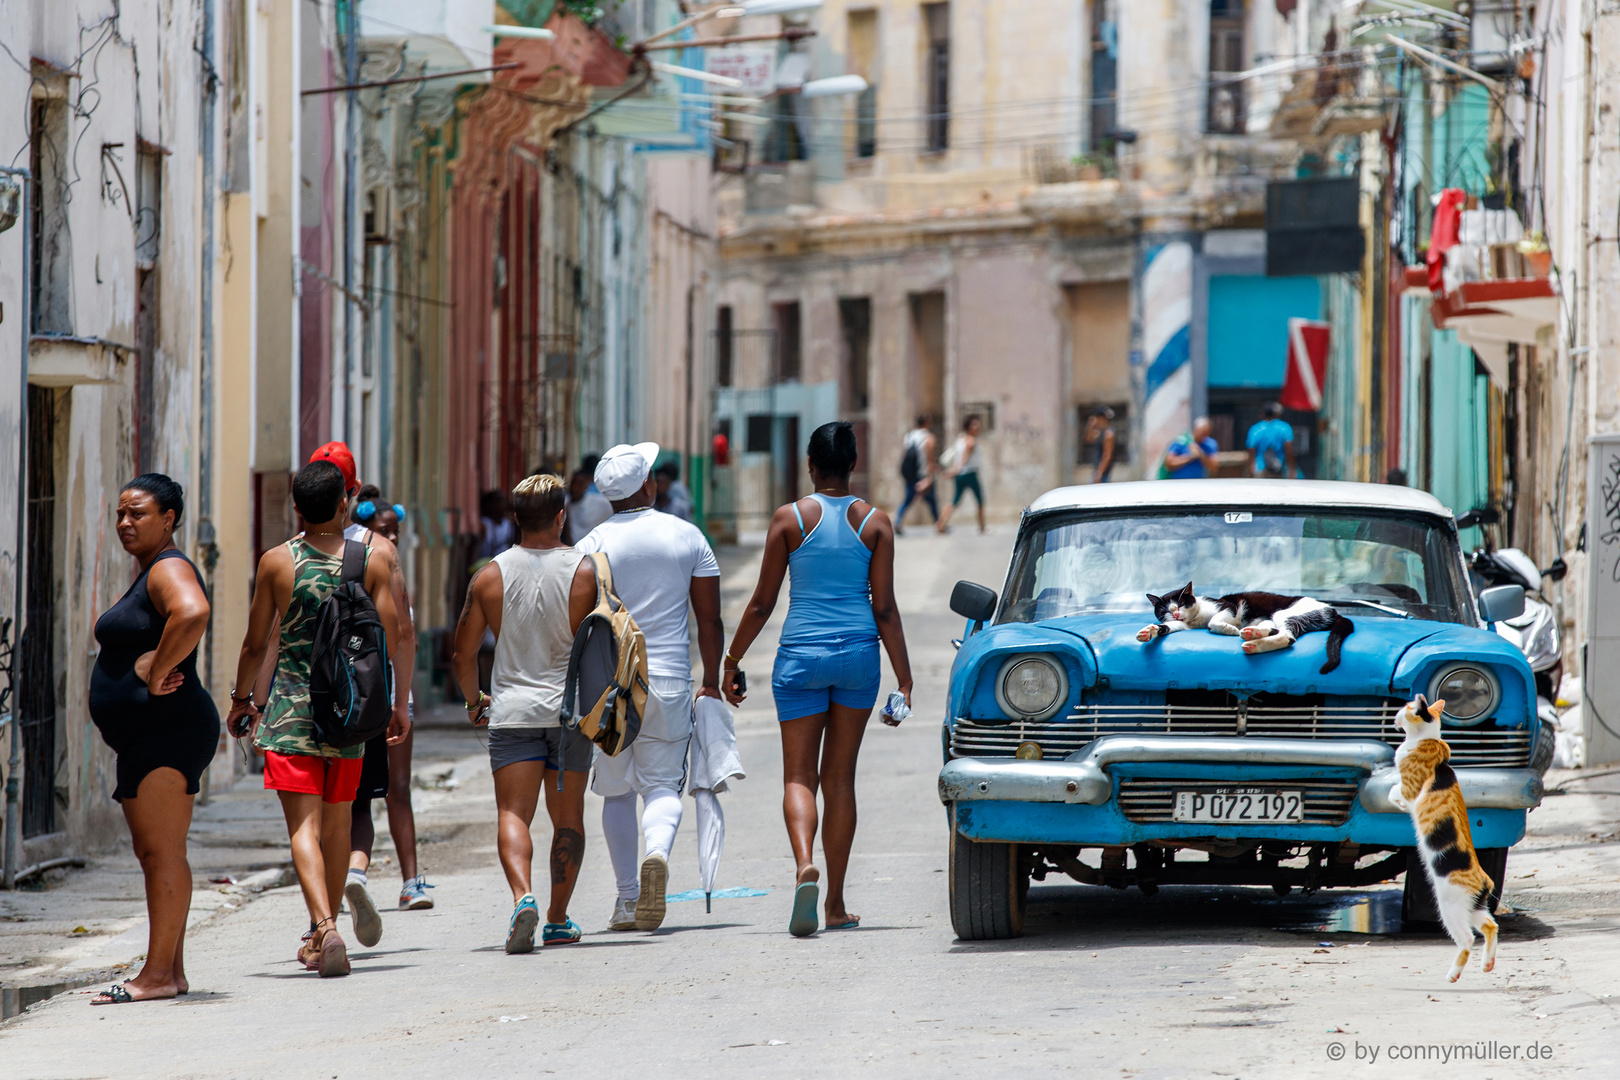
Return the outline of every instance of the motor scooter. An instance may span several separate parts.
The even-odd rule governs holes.
[[[1518,585],[1526,591],[1525,606],[1520,616],[1492,624],[1492,629],[1524,653],[1534,674],[1541,733],[1532,756],[1532,766],[1543,772],[1551,765],[1559,715],[1554,704],[1562,677],[1561,639],[1554,609],[1541,594],[1542,580],[1562,581],[1567,573],[1567,564],[1559,557],[1544,571],[1526,554],[1518,548],[1490,548],[1488,538],[1485,546],[1475,549],[1468,557],[1470,576],[1476,595],[1483,589],[1501,585]],[[1457,518],[1458,528],[1496,523],[1501,519],[1495,508],[1479,507]]]

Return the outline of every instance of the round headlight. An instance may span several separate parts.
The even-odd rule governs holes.
[[[1027,654],[1010,658],[1003,666],[997,681],[997,702],[1009,716],[1034,720],[1046,720],[1060,709],[1068,697],[1068,680],[1064,667],[1045,656]]]
[[[1444,716],[1456,724],[1467,726],[1479,723],[1488,717],[1500,701],[1500,686],[1492,674],[1483,667],[1468,663],[1454,663],[1441,668],[1430,682],[1429,700],[1441,699],[1445,701]]]

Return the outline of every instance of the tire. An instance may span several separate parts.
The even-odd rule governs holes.
[[[1016,844],[995,842],[975,842],[953,830],[948,879],[952,923],[958,938],[965,941],[1015,938],[1023,934],[1029,879]]]
[[[1403,893],[1402,926],[1404,932],[1432,932],[1441,928],[1439,913],[1430,882],[1421,861],[1416,847],[1406,849],[1407,863]],[[1502,892],[1508,848],[1478,849],[1476,854],[1482,870],[1492,879],[1494,886],[1489,901],[1489,911],[1494,915],[1498,908]]]
[[[1493,849],[1478,849],[1476,854],[1482,869],[1493,881],[1493,888],[1489,901],[1489,911],[1494,915],[1498,910],[1504,886],[1506,865],[1508,853],[1508,848],[1497,848]]]
[[[1432,933],[1442,929],[1436,900],[1419,852],[1416,847],[1404,848],[1406,855],[1406,867],[1403,890],[1402,913],[1402,931],[1408,933]]]

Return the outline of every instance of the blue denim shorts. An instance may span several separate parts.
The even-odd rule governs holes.
[[[881,674],[877,641],[870,639],[847,641],[832,639],[825,642],[778,647],[773,670],[772,687],[779,722],[827,712],[832,703],[855,710],[871,710],[875,705],[880,688]]]

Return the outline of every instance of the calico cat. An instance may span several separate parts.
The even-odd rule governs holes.
[[[1303,633],[1328,631],[1327,662],[1318,670],[1325,675],[1340,666],[1343,640],[1354,631],[1354,623],[1329,605],[1307,597],[1258,592],[1237,593],[1217,598],[1196,597],[1191,581],[1181,590],[1161,596],[1147,595],[1159,621],[1139,631],[1137,640],[1146,642],[1183,629],[1207,628],[1212,633],[1243,637],[1243,652],[1253,654],[1289,648]]]
[[[1411,814],[1416,830],[1418,849],[1436,898],[1442,923],[1459,950],[1449,974],[1449,982],[1457,981],[1469,960],[1475,930],[1484,936],[1483,972],[1493,971],[1499,930],[1489,911],[1489,900],[1496,883],[1482,870],[1471,840],[1467,808],[1448,760],[1451,752],[1442,737],[1440,722],[1444,700],[1430,704],[1421,695],[1404,706],[1396,718],[1407,735],[1395,754],[1402,784],[1399,792],[1391,794],[1391,801]]]

